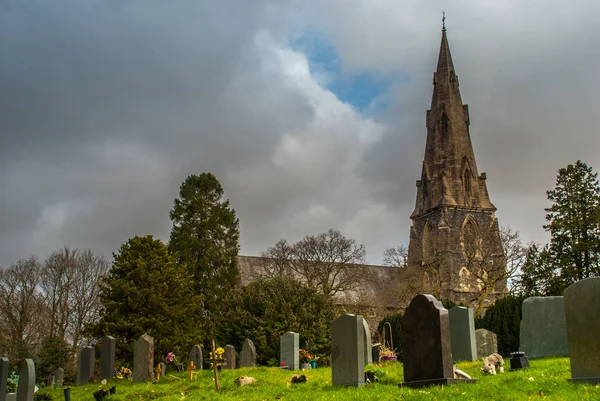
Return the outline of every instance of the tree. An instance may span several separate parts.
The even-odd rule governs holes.
[[[520,323],[522,316],[522,303],[525,297],[519,296],[517,297],[509,295],[499,300],[487,310],[484,316],[476,318],[475,325],[477,329],[483,328],[496,333],[498,341],[498,352],[505,357],[510,356],[510,353],[518,350],[520,342]]]
[[[277,275],[290,274],[302,282],[309,288],[313,289],[322,294],[332,296],[344,291],[353,290],[359,287],[365,271],[365,262],[366,250],[364,245],[358,245],[354,239],[347,238],[338,230],[331,229],[324,233],[306,236],[295,244],[291,244],[284,240],[280,240],[275,246],[269,248],[261,256],[276,261],[274,270]]]
[[[175,199],[173,208],[170,212],[170,217],[173,222],[169,245],[169,249],[177,258],[178,262],[187,266],[189,270],[189,275],[195,285],[195,294],[203,296],[203,309],[205,324],[210,328],[214,327],[215,315],[219,314],[227,292],[234,288],[238,276],[237,257],[239,249],[239,221],[228,200],[223,200],[223,188],[212,173],[203,173],[199,175],[191,175],[181,184],[179,198]]]
[[[560,283],[555,290],[560,294],[564,288],[575,282],[587,277],[598,276],[600,272],[600,190],[596,173],[579,159],[576,163],[560,169],[557,176],[555,189],[547,191],[548,200],[552,202],[551,206],[545,209],[547,223],[544,228],[551,236],[549,252],[555,273],[560,276]]]
[[[193,294],[193,286],[185,266],[177,264],[174,256],[170,255],[166,245],[150,236],[140,237],[136,236],[120,247],[118,252],[114,254],[114,261],[107,277],[103,280],[100,291],[100,299],[103,307],[99,322],[88,326],[88,331],[97,338],[109,334],[117,339],[117,357],[123,360],[131,360],[132,354],[131,343],[145,333],[155,338],[155,354],[162,355],[172,351],[178,354],[190,348],[206,335],[198,321],[201,298]]]
[[[408,249],[404,244],[392,247],[387,247],[384,249],[383,260],[383,264],[387,266],[391,266],[403,268],[407,267],[408,253]]]
[[[251,338],[257,350],[258,362],[265,365],[279,366],[279,352],[280,336],[289,331],[297,332],[300,336],[300,346],[312,353],[320,354],[327,359],[330,352],[331,323],[335,316],[334,306],[330,298],[288,277],[272,277],[257,280],[235,291],[231,292],[219,321],[219,338],[222,343],[232,344],[239,350],[246,338]]]

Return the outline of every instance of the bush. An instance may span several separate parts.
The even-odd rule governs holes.
[[[510,353],[518,350],[520,342],[520,323],[522,315],[522,303],[525,297],[521,296],[508,296],[498,301],[491,307],[486,312],[484,316],[476,319],[475,323],[476,329],[483,328],[496,333],[498,341],[498,352],[502,355],[506,357],[510,356]]]

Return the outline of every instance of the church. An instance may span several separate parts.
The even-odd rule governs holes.
[[[412,297],[420,293],[431,293],[440,300],[474,307],[482,311],[506,293],[505,260],[498,222],[495,216],[496,207],[491,203],[487,189],[485,172],[479,173],[470,137],[468,105],[462,103],[458,78],[452,59],[445,26],[444,25],[436,71],[433,75],[433,91],[430,109],[426,112],[426,128],[427,132],[421,177],[416,183],[416,204],[411,216],[407,268],[369,265],[357,267],[365,269],[364,280],[359,289],[336,297],[337,305],[360,305],[368,310],[350,310],[373,318],[404,309]],[[259,257],[239,256],[240,284],[244,285],[261,276],[261,267],[269,261]]]

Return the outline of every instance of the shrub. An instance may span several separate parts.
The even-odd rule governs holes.
[[[525,297],[519,296],[508,296],[498,301],[491,307],[486,312],[484,316],[476,319],[475,323],[476,329],[483,328],[496,333],[498,341],[498,352],[502,355],[506,357],[510,356],[510,353],[518,350],[520,342],[520,323],[522,315],[522,303]]]

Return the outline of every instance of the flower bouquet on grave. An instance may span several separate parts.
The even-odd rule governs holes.
[[[132,371],[128,368],[122,366],[116,374],[116,378],[119,379],[131,380],[132,378]]]
[[[310,362],[313,358],[311,354],[306,350],[304,349],[300,349],[299,353],[299,357],[300,363],[304,363],[309,364]]]
[[[165,362],[167,365],[173,363],[178,372],[184,371],[183,370],[183,366],[178,360],[176,356],[173,352],[169,352],[166,357],[165,360]]]
[[[215,365],[219,368],[219,370],[224,363],[224,349],[221,347],[217,347],[215,350],[215,354],[214,356],[212,352],[213,351],[209,352],[210,358],[210,368],[213,369]]]

